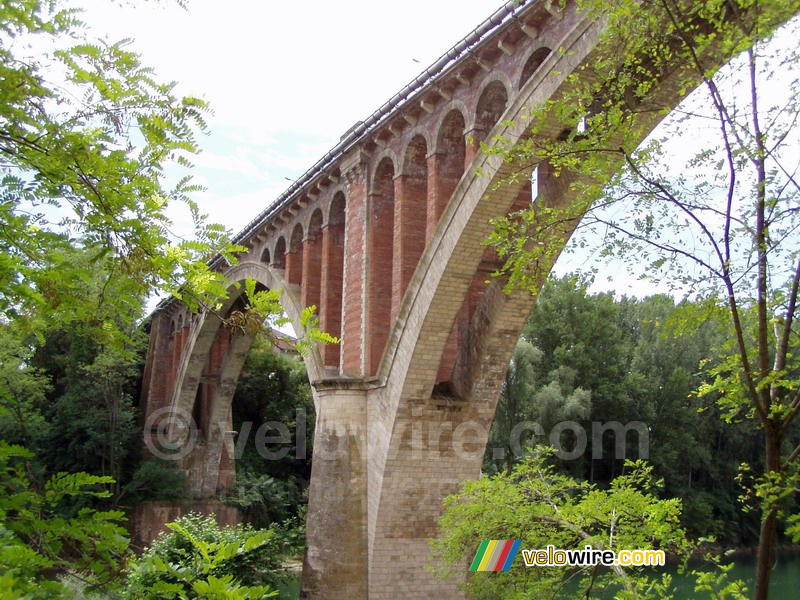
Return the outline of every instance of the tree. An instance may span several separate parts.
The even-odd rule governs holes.
[[[707,319],[697,326],[694,314],[708,315],[704,307],[687,301],[677,304],[668,296],[616,299],[612,293],[589,293],[588,283],[571,276],[546,282],[531,313],[504,381],[484,460],[484,472],[492,474],[504,466],[508,471],[520,460],[528,444],[559,444],[566,453],[573,448],[566,433],[563,440],[550,439],[557,421],[573,421],[586,432],[586,450],[560,465],[564,472],[605,486],[624,470],[624,458],[648,458],[656,474],[664,480],[663,497],[676,497],[683,502],[682,526],[694,537],[715,538],[719,544],[740,546],[757,543],[757,518],[737,501],[742,492],[735,478],[743,461],[760,467],[758,434],[746,423],[722,423],[715,393],[700,397],[693,393],[703,381],[700,366],[727,337],[724,318]],[[647,427],[637,426],[626,432],[626,426],[639,422]],[[618,454],[620,440],[626,455]],[[574,402],[588,396],[592,402]],[[604,434],[596,441],[595,430]]]
[[[518,341],[502,386],[486,449],[483,472],[494,473],[504,467],[507,472],[511,471],[518,457],[519,450],[511,446],[519,436],[519,447],[523,448],[520,429],[527,420],[531,420],[532,409],[530,402],[538,384],[535,366],[541,361],[542,352],[525,339]]]
[[[718,395],[720,408],[728,420],[748,419],[763,432],[764,467],[746,487],[760,500],[761,518],[755,598],[766,599],[778,519],[787,498],[794,494],[800,448],[785,448],[786,436],[800,409],[800,374],[797,361],[796,303],[800,278],[800,253],[794,240],[798,226],[796,163],[798,106],[796,77],[777,86],[770,83],[776,71],[794,72],[798,59],[794,42],[797,23],[776,38],[773,31],[800,10],[800,2],[713,1],[698,3],[673,0],[609,3],[588,1],[581,4],[594,17],[607,19],[608,24],[594,62],[572,78],[567,92],[552,104],[532,111],[533,136],[518,147],[495,149],[513,160],[535,164],[547,163],[557,176],[569,176],[583,197],[566,210],[544,209],[540,203],[523,214],[499,221],[494,240],[510,274],[510,285],[531,286],[536,279],[535,267],[548,258],[533,244],[520,244],[520,236],[533,240],[573,228],[594,202],[596,207],[580,227],[593,227],[604,235],[603,253],[649,264],[648,276],[663,276],[688,295],[705,300],[708,314],[724,314],[730,326],[730,342],[721,346],[698,393]],[[684,158],[687,146],[695,151],[678,166],[675,155],[663,154],[670,138],[654,139],[637,151],[636,145],[653,121],[645,116],[669,109],[652,101],[653,91],[669,76],[681,95],[699,85],[698,92],[677,110],[665,132],[693,133],[681,141]],[[560,119],[566,133],[555,140],[537,136],[547,118]],[[567,240],[563,234],[548,251],[551,258]],[[609,184],[595,173],[612,173],[624,167]],[[628,220],[614,208],[624,200]],[[733,63],[720,71],[717,67],[733,57]]]
[[[547,436],[558,422],[584,420],[588,418],[591,408],[591,393],[575,385],[575,372],[567,366],[548,373],[542,373],[540,365],[543,361],[543,352],[524,338],[518,342],[503,384],[487,447],[484,470],[491,473],[497,470],[496,460],[502,460],[508,473],[516,463],[523,458],[523,452],[529,444],[536,443],[535,436]],[[540,443],[545,443],[548,438],[544,437]],[[497,449],[502,451],[495,456]]]
[[[34,443],[34,438],[40,438],[45,432],[47,425],[42,413],[48,392],[51,388],[47,374],[31,365],[32,351],[20,343],[8,326],[0,323],[0,439],[7,440],[26,446]]]
[[[227,500],[239,508],[253,525],[263,527],[295,517],[307,501],[305,494],[311,474],[311,462],[314,425],[314,404],[308,377],[300,358],[282,354],[261,340],[257,340],[248,355],[232,403],[233,427],[237,431],[236,482],[235,495]],[[279,438],[281,443],[266,443]]]
[[[223,227],[206,224],[189,194],[200,189],[183,176],[172,188],[166,183],[169,166],[190,167],[188,157],[197,151],[195,134],[205,128],[206,103],[195,97],[176,97],[172,84],[159,83],[124,42],[109,43],[89,38],[79,19],[79,12],[59,0],[3,0],[0,4],[0,251],[0,308],[7,319],[15,319],[29,332],[40,334],[42,326],[92,320],[98,306],[76,292],[97,261],[106,261],[105,280],[125,280],[117,295],[101,295],[101,302],[127,313],[126,305],[137,303],[149,293],[160,290],[177,294],[193,308],[226,292],[222,277],[210,269],[206,261],[216,252],[234,261]],[[171,234],[168,209],[179,202],[187,206],[197,225],[197,236],[185,241]],[[109,324],[98,331],[112,337],[116,332]],[[77,248],[88,260],[73,261]]]

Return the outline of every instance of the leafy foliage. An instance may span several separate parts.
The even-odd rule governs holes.
[[[112,482],[111,478],[79,473],[57,473],[42,485],[32,478],[29,469],[33,454],[18,446],[11,446],[0,440],[0,573],[0,598],[51,598],[65,591],[64,584],[51,578],[55,574],[78,577],[91,587],[103,587],[115,584],[128,544],[126,531],[118,524],[125,519],[123,513],[116,511],[98,511],[89,507],[75,508],[82,500],[108,497],[110,493],[104,488]]]
[[[310,387],[304,366],[297,358],[276,352],[263,341],[257,339],[246,360],[233,400],[233,424],[238,433],[237,442],[236,487],[226,501],[240,508],[248,520],[260,528],[295,517],[306,501],[306,490],[311,474],[311,461],[314,424],[314,406]],[[267,443],[271,438],[282,439],[280,443]]]
[[[596,549],[662,549],[680,552],[686,551],[685,534],[679,524],[681,505],[678,500],[660,500],[656,493],[661,483],[653,477],[651,467],[640,461],[629,463],[626,474],[616,478],[607,490],[559,473],[548,461],[548,452],[541,450],[511,471],[464,484],[462,491],[446,499],[444,512],[439,522],[441,537],[433,543],[433,555],[444,564],[436,570],[445,577],[460,573],[473,557],[482,539],[520,539],[524,549],[545,549],[549,543],[560,549],[583,549],[587,544]],[[468,578],[463,587],[470,597],[500,597],[504,598],[559,597],[613,593],[616,598],[666,598],[670,577],[650,578],[643,570],[615,568],[611,571],[590,567],[578,568],[566,575],[562,569],[527,567],[519,557],[503,577],[479,572]]]
[[[694,537],[712,537],[725,545],[751,545],[757,543],[758,516],[744,511],[739,501],[742,490],[736,479],[742,461],[760,468],[759,436],[746,422],[724,423],[714,393],[701,397],[692,394],[704,380],[699,365],[711,366],[714,349],[728,338],[723,314],[710,318],[706,306],[688,302],[677,304],[667,296],[615,299],[612,293],[589,294],[588,282],[569,277],[547,281],[532,311],[503,386],[484,461],[484,472],[493,473],[502,468],[510,470],[529,445],[556,444],[550,437],[558,420],[574,420],[586,433],[586,451],[560,466],[574,477],[605,485],[624,470],[624,458],[616,453],[619,440],[627,458],[641,458],[640,432],[608,431],[595,440],[594,429],[610,422],[645,424],[644,450],[658,477],[664,479],[663,497],[677,497],[683,501],[682,526]],[[574,389],[590,399],[585,412],[573,410],[565,401]],[[561,447],[567,453],[573,448],[569,439],[561,439]],[[503,459],[498,461],[497,449],[503,449]],[[792,439],[797,438],[796,428],[790,431]]]
[[[0,323],[0,439],[27,445],[33,443],[34,439],[41,436],[46,425],[42,412],[51,386],[46,372],[31,365],[32,350],[18,343],[10,328]]]
[[[147,500],[158,501],[182,501],[187,499],[188,493],[186,477],[185,473],[177,468],[173,461],[164,461],[156,459],[150,459],[141,462],[130,477],[129,481],[123,486],[119,496],[116,500],[120,502],[124,497],[126,502],[136,503]]]
[[[108,43],[88,38],[76,11],[55,0],[27,0],[0,3],[0,155],[0,247],[0,305],[3,313],[37,335],[45,324],[59,327],[76,321],[91,322],[99,307],[79,291],[92,272],[83,260],[73,261],[77,249],[85,249],[90,264],[104,259],[110,266],[103,275],[116,291],[103,296],[101,303],[127,315],[127,306],[154,289],[177,293],[191,305],[198,306],[207,299],[224,295],[226,284],[206,263],[211,253],[220,252],[233,262],[232,248],[225,243],[227,232],[217,225],[206,225],[189,195],[199,189],[185,177],[169,188],[165,171],[171,165],[190,167],[187,157],[197,151],[195,134],[205,129],[205,102],[195,97],[175,97],[172,83],[159,83],[124,42]],[[199,232],[194,240],[181,240],[170,233],[169,211],[174,204],[184,204],[193,216]],[[106,327],[106,335],[114,335],[113,327]]]
[[[258,531],[247,525],[219,528],[213,516],[189,514],[168,525],[172,533],[162,534],[140,558],[130,564],[128,578],[124,593],[124,598],[203,598],[226,599],[264,598],[277,596],[277,591],[270,590],[282,580],[279,575],[282,552],[274,530]]]

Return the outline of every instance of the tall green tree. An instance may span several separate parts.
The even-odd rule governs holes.
[[[591,411],[591,393],[579,386],[576,380],[580,380],[570,367],[562,366],[547,373],[541,371],[544,352],[524,338],[518,342],[502,388],[500,398],[490,433],[485,460],[485,471],[490,472],[498,470],[497,463],[502,462],[509,473],[515,464],[521,460],[530,446],[548,443],[548,436],[558,423],[566,421],[587,421]]]
[[[760,501],[761,516],[755,598],[766,599],[779,516],[785,501],[794,491],[800,448],[787,448],[787,435],[800,408],[800,374],[797,359],[796,307],[800,275],[800,253],[795,242],[798,225],[796,164],[798,104],[797,53],[795,24],[775,39],[774,29],[799,11],[800,3],[783,1],[751,2],[661,0],[609,3],[590,0],[581,3],[587,13],[608,23],[594,62],[570,79],[569,90],[552,105],[534,110],[532,139],[509,151],[509,159],[549,163],[559,177],[571,173],[583,196],[576,205],[563,211],[533,210],[515,220],[499,221],[495,241],[508,261],[512,286],[532,283],[531,266],[548,259],[534,246],[508,240],[522,234],[534,239],[553,231],[553,223],[576,223],[596,199],[604,206],[628,201],[627,221],[616,212],[595,212],[585,224],[595,223],[605,235],[605,252],[650,265],[649,275],[663,274],[685,293],[707,300],[710,314],[724,313],[731,329],[728,343],[721,345],[700,394],[716,394],[722,413],[728,420],[747,419],[762,432],[763,468],[758,468],[750,488]],[[635,147],[650,122],[642,116],[669,109],[652,101],[652,92],[669,76],[683,93],[699,85],[698,93],[678,111],[671,128],[677,135],[693,134],[682,146],[684,162],[663,153],[666,140],[653,140],[640,150]],[[554,116],[561,119],[566,134],[554,140],[536,136],[542,124]],[[616,172],[621,164],[624,168],[608,185],[596,174]],[[788,74],[779,87],[770,82],[778,70]],[[720,72],[718,66],[733,57],[733,62]],[[555,240],[555,249],[567,240]]]

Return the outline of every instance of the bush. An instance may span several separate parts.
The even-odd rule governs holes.
[[[281,562],[284,556],[283,538],[275,529],[257,530],[248,524],[219,528],[214,517],[191,513],[168,525],[172,532],[162,534],[144,553],[139,560],[132,562],[128,570],[129,576],[123,597],[132,599],[151,598],[265,598],[277,595],[276,587],[288,579],[281,569]]]
[[[124,495],[129,502],[158,501],[169,501],[178,502],[184,500],[188,497],[188,491],[185,473],[177,468],[174,463],[156,459],[142,461],[133,474],[130,481],[123,488],[122,493],[117,500],[119,502]]]

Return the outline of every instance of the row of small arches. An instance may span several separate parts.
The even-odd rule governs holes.
[[[436,152],[432,155],[428,135],[423,130],[412,136],[400,161],[390,150],[378,157],[368,181],[367,298],[367,341],[371,347],[366,349],[367,371],[375,372],[399,304],[425,246],[430,239],[446,204],[478,148],[506,110],[511,92],[506,81],[498,77],[485,84],[475,108],[472,130],[467,132],[467,115],[461,106],[452,108],[442,119],[435,141]],[[288,236],[280,235],[273,245],[262,250],[261,261],[278,269],[284,269],[287,283],[301,285],[302,304],[318,306],[323,324],[329,333],[340,336],[346,199],[341,190],[333,197],[326,219],[321,208],[315,209],[306,223],[296,223]],[[552,52],[547,48],[539,48],[531,54],[523,66],[518,86],[522,88]],[[320,241],[323,225],[331,239],[325,257]],[[338,290],[325,289],[324,299],[321,284],[322,270],[326,271],[325,286],[338,285]],[[436,177],[429,180],[430,167],[435,169]],[[464,134],[469,132],[470,144]]]

